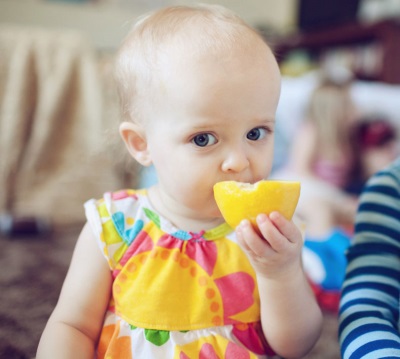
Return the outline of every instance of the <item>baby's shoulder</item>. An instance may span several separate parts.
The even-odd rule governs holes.
[[[145,198],[147,198],[147,191],[144,189],[124,189],[111,192],[105,192],[101,198],[94,200],[98,207],[103,206],[109,207],[112,205],[113,207],[117,206],[121,206],[126,208],[130,205],[138,204],[144,201]]]
[[[147,190],[142,190],[125,189],[112,192],[107,192],[99,199],[91,199],[85,203],[85,211],[88,223],[94,232],[96,237],[111,268],[115,269],[119,261],[129,246],[134,240],[144,225],[145,222]]]
[[[118,217],[122,215],[134,216],[137,212],[147,200],[147,191],[144,189],[124,189],[112,192],[105,192],[101,198],[97,199],[91,199],[85,203],[86,214],[91,213],[97,213],[104,223],[105,219]]]

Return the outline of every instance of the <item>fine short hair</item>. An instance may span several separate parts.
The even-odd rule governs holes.
[[[354,116],[354,104],[351,96],[349,83],[345,82],[341,83],[327,79],[323,79],[321,83],[315,88],[311,94],[306,110],[307,119],[313,123],[317,131],[318,136],[321,142],[334,146],[338,146],[342,142],[343,136],[347,136],[348,128],[343,126],[343,123],[350,123],[352,116]]]
[[[159,65],[171,51],[177,51],[185,57],[182,61],[214,55],[219,56],[229,56],[234,48],[243,48],[246,52],[254,51],[255,42],[249,40],[254,39],[265,44],[265,38],[233,12],[223,6],[202,4],[195,6],[173,6],[154,11],[139,18],[125,38],[117,54],[115,64],[115,72],[116,82],[121,104],[122,120],[141,121],[144,116],[143,109],[152,99],[157,91],[157,71]]]

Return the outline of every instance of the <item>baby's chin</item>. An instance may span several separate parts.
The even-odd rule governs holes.
[[[217,219],[219,219],[223,220],[223,217],[220,211],[216,205],[215,204],[215,208],[213,208],[210,212],[210,217]]]
[[[197,217],[200,221],[204,220],[205,221],[214,221],[220,219],[223,221],[223,218],[221,213],[214,199],[207,204],[205,203],[201,206],[197,206],[197,208],[193,208],[193,202],[192,204],[188,203],[186,207],[191,208],[191,210],[192,214],[196,212]]]

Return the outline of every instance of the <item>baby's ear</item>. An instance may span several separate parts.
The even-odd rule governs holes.
[[[129,152],[134,159],[139,163],[144,166],[150,166],[152,162],[148,149],[148,145],[146,140],[145,133],[143,127],[133,123],[129,122],[124,122],[120,124],[119,130],[120,134]]]

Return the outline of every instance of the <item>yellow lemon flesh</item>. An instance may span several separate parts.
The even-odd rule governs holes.
[[[269,214],[274,211],[279,211],[286,219],[291,219],[293,215],[297,205],[300,193],[300,182],[292,181],[270,180],[265,180],[252,184],[244,183],[233,181],[227,181],[219,182],[214,185],[214,196],[221,213],[225,220],[232,228],[236,228],[243,219],[248,219],[257,229],[256,220],[256,216],[261,213]]]

